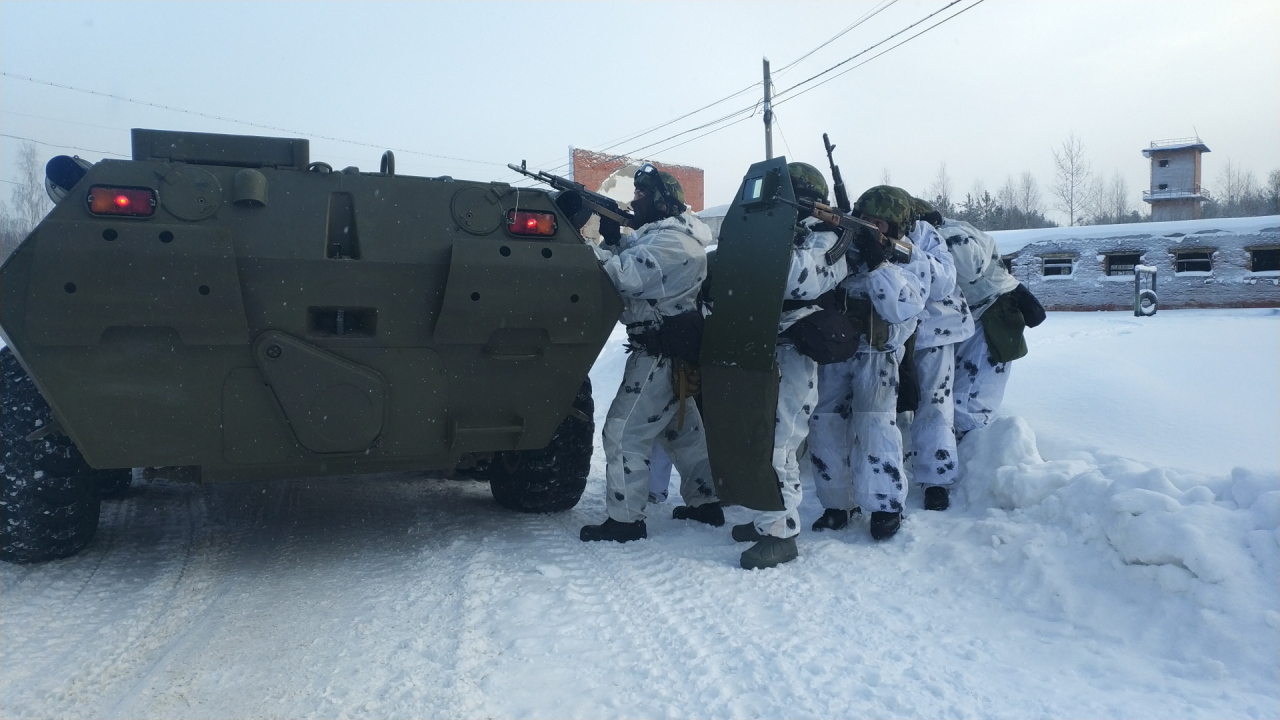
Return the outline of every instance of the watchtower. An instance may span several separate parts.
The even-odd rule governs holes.
[[[1212,198],[1210,193],[1201,186],[1201,154],[1211,150],[1197,137],[1150,142],[1150,147],[1142,151],[1143,155],[1151,160],[1150,190],[1143,192],[1143,201],[1151,204],[1152,221],[1196,219],[1201,218],[1201,203]]]

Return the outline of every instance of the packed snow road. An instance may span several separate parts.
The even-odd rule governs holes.
[[[7,717],[891,717],[1011,717],[1272,718],[1280,716],[1280,475],[1266,463],[1214,474],[1086,448],[1078,435],[1056,458],[1042,458],[1029,422],[1011,415],[969,437],[962,448],[967,484],[948,513],[924,513],[915,492],[902,533],[882,545],[870,541],[864,520],[846,533],[802,533],[800,560],[770,571],[743,572],[727,530],[670,520],[671,502],[651,510],[649,540],[622,545],[580,543],[577,528],[603,518],[603,463],[598,451],[587,493],[574,511],[557,515],[522,516],[499,509],[482,483],[405,474],[202,486],[168,482],[136,483],[126,498],[105,502],[98,539],[77,557],[35,566],[0,565],[0,715]],[[1261,403],[1242,403],[1233,418],[1211,418],[1275,449],[1271,425],[1276,414],[1277,315],[1260,312],[1225,315],[1160,313],[1164,324],[1131,324],[1121,313],[1053,315],[1010,387],[1009,404],[1018,412],[1020,381],[1078,374],[1072,385],[1085,394],[1095,378],[1071,360],[1140,334],[1164,363],[1163,337],[1236,332],[1253,340],[1247,357],[1226,358],[1234,375],[1254,373]],[[1148,402],[1109,405],[1106,412],[1149,421],[1179,412],[1179,400],[1135,383]],[[617,343],[609,345],[593,372],[601,415],[622,364]],[[1088,427],[1096,410],[1064,409],[1056,421],[1065,430]],[[808,496],[801,513],[807,526],[822,510]],[[1206,347],[1187,362],[1210,363],[1216,350]],[[729,523],[746,521],[746,510],[732,508]]]

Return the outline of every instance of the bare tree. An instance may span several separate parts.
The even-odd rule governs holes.
[[[12,198],[15,209],[15,218],[25,224],[27,231],[35,227],[52,208],[43,183],[43,167],[34,144],[29,142],[24,142],[21,147],[18,158],[19,180],[12,193]]]
[[[997,203],[1001,206],[1013,210],[1018,208],[1018,189],[1017,184],[1013,176],[1009,174],[1003,184],[997,192],[996,197]]]
[[[954,190],[952,181],[948,174],[945,162],[940,165],[937,176],[926,192],[930,200],[937,210],[945,216],[950,215],[954,208],[952,201],[952,195]]]
[[[1029,216],[1043,212],[1043,199],[1037,182],[1030,171],[1024,171],[1019,178],[1016,188],[1017,193],[1015,207],[1025,215]]]
[[[1115,222],[1124,222],[1129,215],[1132,209],[1130,192],[1127,181],[1121,173],[1117,171],[1114,175],[1108,189],[1109,203],[1108,213],[1113,217]]]
[[[6,207],[0,220],[0,256],[6,257],[46,215],[52,207],[43,184],[43,169],[34,143],[24,142],[18,154],[19,179],[12,190],[10,207]]]
[[[1218,175],[1216,191],[1218,202],[1228,206],[1236,205],[1241,200],[1242,171],[1229,157]]]
[[[883,168],[880,179],[882,185],[891,185],[891,174],[889,169],[887,166]]]
[[[1105,224],[1110,222],[1109,207],[1109,197],[1105,183],[1099,176],[1093,176],[1087,181],[1083,194],[1083,211],[1080,219],[1082,224]]]
[[[1056,208],[1068,215],[1069,225],[1075,225],[1082,216],[1087,204],[1089,183],[1092,174],[1085,156],[1082,142],[1073,133],[1062,143],[1061,152],[1056,150],[1052,151],[1055,165],[1055,181],[1051,191],[1058,200]]]

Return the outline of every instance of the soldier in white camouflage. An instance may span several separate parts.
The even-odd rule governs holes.
[[[919,395],[919,404],[908,424],[901,427],[905,439],[910,438],[910,449],[905,459],[915,482],[923,488],[924,509],[940,511],[949,507],[949,488],[956,482],[959,470],[954,428],[956,372],[955,353],[957,345],[974,335],[974,325],[967,303],[957,283],[956,263],[937,229],[943,222],[942,216],[927,202],[913,198],[917,221],[910,235],[915,250],[927,261],[920,269],[922,283],[927,290],[925,309],[918,318],[914,354]]]
[[[848,297],[846,303],[860,315],[873,315],[871,326],[887,324],[886,336],[874,339],[864,332],[856,354],[848,361],[820,366],[818,387],[819,401],[811,420],[808,447],[815,487],[825,512],[813,525],[814,531],[844,529],[852,515],[864,509],[871,510],[870,529],[873,539],[886,540],[899,530],[908,481],[903,472],[902,437],[897,424],[898,367],[906,341],[915,327],[915,319],[924,308],[925,297],[919,276],[888,260],[882,237],[902,238],[915,227],[910,195],[895,186],[876,186],[863,193],[852,208],[855,214],[879,227],[879,232],[861,233],[847,256],[849,275],[841,285]]]
[[[673,518],[694,520],[716,526],[724,525],[724,515],[712,482],[702,418],[692,397],[682,398],[678,390],[681,372],[687,378],[698,359],[703,321],[697,297],[708,268],[704,246],[711,241],[710,229],[687,208],[682,188],[674,177],[646,163],[635,173],[635,192],[632,207],[639,228],[623,238],[616,223],[601,220],[602,245],[592,245],[602,266],[624,300],[622,319],[629,333],[628,356],[620,388],[608,412],[601,435],[606,458],[606,521],[581,528],[581,540],[626,542],[647,537],[645,514],[648,494],[650,456],[656,440],[670,456],[681,477],[681,494],[687,504],[674,509]]]

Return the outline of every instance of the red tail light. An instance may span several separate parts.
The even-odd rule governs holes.
[[[519,235],[550,236],[555,234],[557,227],[554,213],[535,212],[515,210],[509,210],[507,218],[508,229],[512,234]]]
[[[156,205],[156,192],[146,188],[122,188],[103,186],[90,187],[87,198],[90,212],[97,215],[108,215],[142,217],[149,217],[154,213]]]

